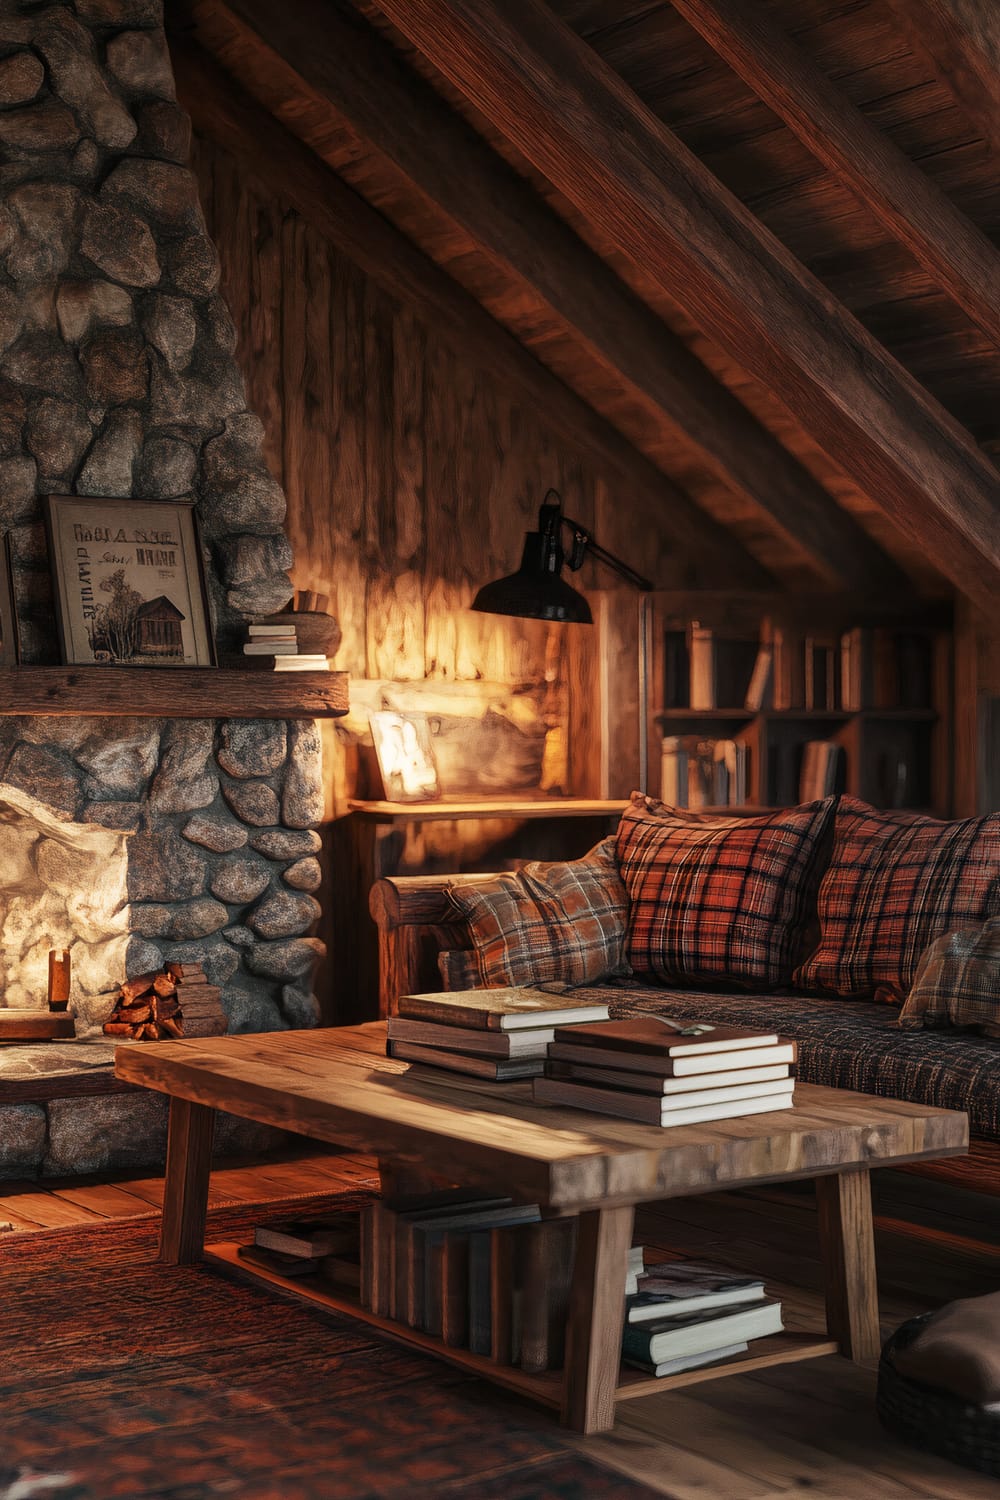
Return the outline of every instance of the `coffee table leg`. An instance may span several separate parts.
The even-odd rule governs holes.
[[[169,1264],[193,1263],[201,1258],[204,1239],[215,1109],[173,1096],[170,1106],[165,1186],[161,1226],[159,1260]]]
[[[816,1178],[821,1257],[823,1267],[828,1331],[837,1340],[842,1353],[857,1363],[877,1359],[880,1352],[877,1287],[870,1182],[870,1174],[866,1169]]]
[[[579,1217],[579,1231],[567,1331],[566,1364],[562,1416],[564,1424],[585,1434],[609,1429],[614,1425],[615,1391],[618,1383],[628,1254],[632,1239],[634,1210],[631,1206],[582,1213]]]

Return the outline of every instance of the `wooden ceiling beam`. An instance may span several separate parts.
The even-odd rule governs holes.
[[[743,0],[672,0],[675,9],[848,189],[869,207],[945,293],[1000,347],[1000,255],[992,243],[910,159],[880,132],[769,18],[761,6],[747,6]]]
[[[980,131],[994,153],[1000,156],[1000,9],[995,0],[888,0],[914,49],[927,58],[941,82],[957,100],[971,123]]]
[[[882,590],[905,588],[905,575],[864,529],[696,357],[532,189],[343,0],[297,0],[294,6],[276,7],[271,0],[224,0],[225,7],[245,23],[247,47],[255,36],[268,48],[256,60],[270,104],[286,89],[288,125],[322,155],[327,120],[346,122],[473,240],[491,261],[530,287],[617,385],[629,386],[654,413],[657,426],[668,425],[722,483],[755,507],[803,552],[830,587]],[[307,95],[311,109],[299,107]]]
[[[959,588],[995,613],[1000,571],[1000,476],[965,431],[663,124],[604,61],[538,0],[378,0],[384,14],[542,173],[670,295],[681,299],[693,318],[745,368],[773,391],[828,453]]]
[[[726,529],[707,516],[677,485],[634,449],[620,433],[523,348],[513,336],[486,313],[482,307],[289,132],[269,116],[200,48],[172,37],[171,50],[179,93],[196,129],[230,152],[246,172],[294,209],[326,239],[366,271],[389,294],[413,309],[449,346],[480,369],[505,382],[510,392],[547,421],[560,437],[631,492],[668,514],[678,544],[674,582],[658,577],[659,586],[717,587],[723,577],[733,586],[774,587],[774,580]]]

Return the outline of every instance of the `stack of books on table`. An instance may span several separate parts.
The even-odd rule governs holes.
[[[625,1321],[623,1331],[623,1358],[626,1363],[657,1377],[675,1374],[746,1353],[750,1341],[783,1331],[780,1301],[766,1296],[763,1280],[712,1264],[677,1260],[644,1268],[634,1277],[636,1290],[627,1289]]]
[[[539,1102],[571,1106],[665,1127],[719,1120],[791,1108],[793,1101],[793,1067],[796,1057],[796,1043],[773,1033],[687,1022],[650,1015],[639,1019],[556,1027],[548,1051],[544,1076],[533,1080],[534,1098]]]
[[[543,1071],[548,1044],[554,1040],[556,1025],[608,1020],[608,1004],[583,1003],[571,993],[562,994],[527,986],[400,996],[397,1015],[389,1018],[387,1025],[387,1055],[500,1082],[540,1076]]]
[[[243,645],[244,666],[263,670],[290,671],[329,670],[328,658],[324,655],[299,653],[297,632],[294,624],[264,624],[248,625],[248,641]]]

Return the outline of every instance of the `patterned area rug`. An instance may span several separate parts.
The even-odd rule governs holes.
[[[458,1500],[653,1500],[653,1492],[568,1450],[551,1418],[464,1373],[381,1337],[366,1326],[205,1267],[161,1267],[155,1262],[157,1222],[146,1219],[15,1237],[0,1247],[3,1288],[0,1329],[4,1358],[0,1373],[0,1500],[210,1500],[408,1500],[417,1495]],[[266,1218],[278,1218],[302,1207],[302,1199],[257,1209],[225,1208],[210,1215],[209,1240],[231,1237]],[[359,1195],[309,1200],[309,1209],[350,1208]]]

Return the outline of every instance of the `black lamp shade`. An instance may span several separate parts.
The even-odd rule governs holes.
[[[538,532],[531,532],[526,535],[521,565],[515,573],[484,585],[477,594],[471,606],[475,611],[567,623],[592,624],[592,614],[586,598],[559,577],[563,557],[557,543],[553,546],[551,537]]]

